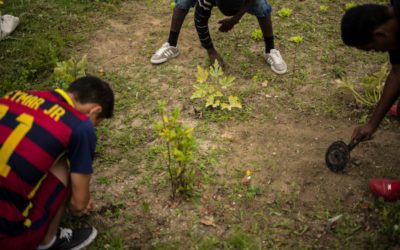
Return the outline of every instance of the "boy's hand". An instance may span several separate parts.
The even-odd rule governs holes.
[[[231,30],[238,22],[235,18],[227,18],[222,20],[221,20],[218,22],[222,25],[219,27],[219,31],[223,32],[227,32]]]
[[[217,60],[219,65],[222,67],[224,67],[224,62],[222,58],[218,52],[213,48],[209,50],[208,51],[209,58],[210,60],[210,64],[213,65],[215,61],[216,60]]]
[[[377,128],[367,123],[367,124],[357,127],[354,129],[352,137],[352,140],[359,141],[370,140],[372,137]]]

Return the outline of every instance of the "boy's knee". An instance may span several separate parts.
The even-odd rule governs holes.
[[[175,0],[176,6],[177,7],[180,9],[184,10],[188,10],[195,5],[196,1],[197,0]]]
[[[67,159],[64,157],[63,157],[57,161],[50,169],[50,172],[54,175],[66,186],[68,186],[69,182],[69,178],[68,167]]]
[[[265,0],[256,0],[250,7],[248,11],[251,14],[257,17],[264,17],[270,15],[272,11],[272,6]]]

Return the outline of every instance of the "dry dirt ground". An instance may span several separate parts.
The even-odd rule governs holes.
[[[214,39],[225,57],[228,65],[226,72],[236,77],[236,90],[243,100],[244,110],[234,113],[231,117],[218,119],[211,115],[200,118],[193,114],[191,97],[197,64],[207,66],[206,54],[200,46],[193,24],[193,12],[189,13],[182,30],[179,42],[181,54],[178,58],[159,66],[150,65],[149,57],[167,39],[171,12],[167,2],[142,0],[127,2],[89,41],[78,48],[78,54],[87,54],[91,72],[104,75],[113,85],[117,93],[116,118],[99,131],[101,144],[93,186],[95,208],[90,220],[99,228],[100,237],[93,249],[105,248],[148,249],[154,248],[173,249],[193,249],[207,241],[215,248],[223,248],[222,242],[239,231],[261,243],[263,248],[302,249],[361,249],[367,247],[368,239],[376,230],[373,200],[367,189],[368,179],[375,177],[396,177],[399,173],[399,160],[396,156],[400,146],[396,120],[376,133],[374,140],[360,144],[352,153],[352,164],[341,174],[333,174],[325,167],[324,156],[327,147],[335,140],[348,141],[353,127],[357,125],[349,105],[350,101],[336,93],[332,69],[342,56],[345,68],[351,64],[346,74],[358,76],[379,68],[380,64],[355,60],[361,52],[344,48],[333,31],[322,27],[323,17],[309,22],[316,24],[317,32],[306,26],[290,27],[297,36],[296,29],[302,31],[307,43],[296,46],[288,43],[286,30],[289,22],[280,22],[275,16],[277,43],[289,66],[289,73],[281,77],[274,75],[261,58],[262,42],[254,42],[249,36],[249,31],[257,27],[255,20],[248,16],[231,35],[216,34],[216,16],[211,20]],[[167,177],[160,154],[160,142],[152,130],[152,125],[158,118],[155,112],[158,100],[166,100],[168,107],[179,106],[182,110],[182,121],[195,129],[198,147],[196,158],[202,172],[198,185],[202,193],[197,201],[171,201]],[[252,169],[254,190],[249,190],[240,183],[246,169]],[[320,37],[331,43],[331,47],[315,42],[318,37],[307,39],[307,34],[318,32],[318,27],[325,30]],[[335,229],[327,229],[328,219],[343,214]],[[301,14],[295,18],[304,19],[307,15],[297,1],[294,10]],[[283,2],[274,1],[280,7],[285,7]]]

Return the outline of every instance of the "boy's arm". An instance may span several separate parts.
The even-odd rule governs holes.
[[[195,9],[195,26],[201,43],[203,48],[207,50],[211,65],[213,64],[216,59],[219,63],[219,65],[223,66],[223,59],[215,49],[212,42],[211,36],[209,31],[208,22],[211,15],[211,11],[215,3],[210,3],[202,0],[198,0]],[[206,4],[209,3],[210,5]]]
[[[390,72],[386,80],[382,95],[368,123],[364,125],[355,128],[353,132],[352,139],[358,141],[370,139],[373,134],[376,130],[390,108],[399,96],[400,94],[400,64],[393,64]]]
[[[209,19],[211,15],[212,6],[205,4],[203,0],[198,0],[198,1],[195,8],[195,13],[194,17],[195,21],[195,25],[202,47],[208,50],[214,47],[213,46],[213,45],[209,30],[208,23]]]
[[[90,192],[89,190],[91,175],[85,174],[75,173],[71,173],[71,197],[69,207],[69,209],[73,215],[77,216],[81,216],[87,213],[89,209],[90,205]]]
[[[250,5],[254,3],[256,1],[254,0],[245,0],[238,13],[232,17],[221,20],[219,22],[221,25],[219,29],[219,31],[223,32],[227,32],[231,30],[240,20],[247,11]]]
[[[90,120],[86,120],[73,129],[69,144],[68,157],[70,163],[71,181],[70,185],[71,187],[71,195],[69,207],[70,211],[75,215],[79,216],[87,213],[90,207],[90,193],[89,188],[91,176],[93,169],[92,167],[96,144],[96,136],[94,128]]]

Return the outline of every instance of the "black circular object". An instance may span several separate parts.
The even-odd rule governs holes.
[[[347,145],[347,144],[342,141],[337,141],[335,142],[329,146],[325,155],[325,159],[327,166],[330,170],[334,172],[338,172],[343,171],[347,164],[350,160],[350,151]]]

